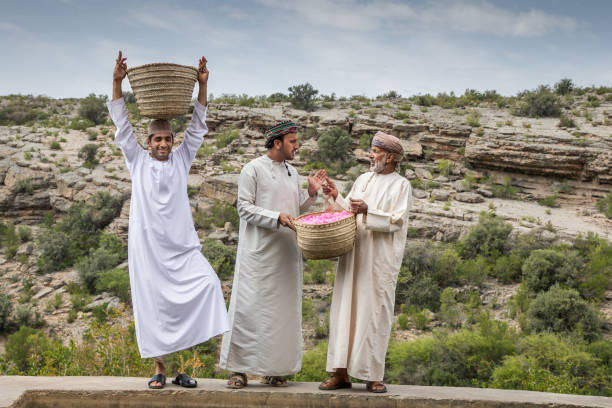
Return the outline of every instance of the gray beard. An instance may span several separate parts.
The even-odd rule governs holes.
[[[377,161],[374,165],[370,167],[370,171],[377,173],[382,173],[380,172],[384,171],[385,165],[383,161]]]

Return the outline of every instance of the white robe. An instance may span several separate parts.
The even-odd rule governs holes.
[[[239,242],[229,312],[232,330],[223,336],[219,367],[232,371],[260,375],[280,376],[296,373],[301,369],[302,337],[301,333],[302,255],[297,243],[295,231],[278,224],[279,213],[284,212],[296,217],[313,202],[305,191],[301,192],[298,173],[292,166],[274,161],[265,155],[246,164],[241,171],[238,188],[237,208],[240,218]]]
[[[360,176],[355,182],[346,200],[339,194],[336,203],[348,210],[348,197],[365,201],[368,206],[367,218],[360,213],[357,217],[357,232],[354,249],[340,258],[335,279],[330,316],[330,330],[326,371],[333,372],[337,368],[347,368],[349,376],[368,381],[383,381],[385,360],[393,318],[396,284],[403,256],[407,234],[409,210],[412,202],[412,191],[409,181],[395,172],[385,175],[369,172]]]
[[[196,102],[191,122],[185,133],[184,141],[170,154],[168,161],[156,160],[138,144],[128,119],[123,98],[107,103],[111,117],[117,128],[115,142],[122,150],[132,181],[128,243],[128,262],[137,341],[142,358],[161,356],[196,345],[227,331],[229,327],[226,308],[219,280],[209,263],[202,254],[200,241],[194,227],[187,192],[187,178],[193,159],[208,130],[205,123],[206,108]]]

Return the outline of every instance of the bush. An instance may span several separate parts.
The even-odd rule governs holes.
[[[125,260],[127,256],[127,252],[125,244],[118,238],[112,235],[102,233],[98,247],[90,250],[89,256],[80,261],[76,267],[82,282],[90,293],[95,293],[96,287],[101,273],[110,270]]]
[[[217,240],[207,240],[203,243],[202,252],[217,274],[220,279],[225,280],[230,279],[233,275],[236,258],[236,253],[233,247],[225,245]]]
[[[528,329],[538,332],[546,331],[550,331],[558,333],[578,333],[587,339],[592,340],[598,337],[601,331],[601,322],[597,312],[593,306],[589,304],[586,300],[582,299],[577,291],[573,289],[564,289],[557,285],[555,285],[546,292],[540,293],[531,303],[527,311]]]
[[[302,366],[301,371],[295,374],[289,381],[304,382],[321,382],[326,380],[330,376],[326,371],[327,350],[328,346],[327,341],[321,341],[313,348],[304,352],[302,358]]]
[[[305,272],[310,273],[313,282],[317,284],[322,284],[326,282],[328,273],[334,273],[336,264],[333,261],[325,259],[326,260],[315,260],[307,259],[305,267]]]
[[[605,300],[605,291],[612,288],[612,244],[590,232],[585,239],[581,236],[577,237],[574,246],[587,261],[582,274],[583,278],[579,286],[579,290],[585,299]]]
[[[501,185],[495,183],[491,184],[491,189],[494,196],[498,198],[510,199],[514,199],[519,190],[518,188],[512,185],[512,179],[509,177],[505,177]]]
[[[176,134],[185,130],[187,123],[187,117],[183,115],[178,117],[171,120],[171,127],[172,131],[176,136]]]
[[[597,201],[596,208],[597,206],[598,211],[602,212],[607,218],[611,219],[612,217],[612,192],[608,193],[606,197]]]
[[[107,99],[106,95],[101,95],[97,96],[92,93],[82,100],[79,107],[78,114],[80,118],[91,121],[96,125],[102,124],[106,120],[107,114],[107,108],[105,103]]]
[[[15,320],[14,324],[18,327],[25,326],[33,328],[39,328],[44,326],[45,322],[38,310],[27,305],[24,305],[17,308],[15,312]]]
[[[240,135],[239,130],[235,129],[228,129],[216,135],[215,136],[215,146],[218,148],[223,148],[230,144],[233,140],[238,139]]]
[[[108,291],[114,294],[126,303],[131,303],[129,274],[127,270],[116,268],[115,269],[105,270],[100,273],[96,285],[97,292]]]
[[[553,334],[539,334],[525,337],[518,342],[517,349],[518,354],[506,357],[501,365],[494,370],[490,387],[506,389],[519,389],[546,392],[581,394],[612,395],[610,386],[612,383],[610,373],[606,373],[606,368],[599,356],[588,349],[581,343],[576,343]]]
[[[16,182],[12,189],[14,193],[21,194],[32,194],[34,191],[34,187],[31,180],[28,178],[24,179],[21,179]]]
[[[38,260],[38,267],[42,273],[47,273],[63,269],[73,264],[75,256],[75,252],[70,235],[62,231],[55,229],[51,229],[46,232],[41,234],[38,239],[38,246],[41,252],[41,255]]]
[[[563,78],[554,85],[554,92],[560,95],[565,95],[571,93],[575,86],[572,80],[568,78]]]
[[[576,124],[573,118],[569,116],[563,115],[561,115],[559,121],[558,127],[564,127],[571,128],[576,127]]]
[[[507,256],[502,256],[497,259],[495,265],[493,269],[494,275],[504,283],[510,283],[519,282],[521,279],[523,259],[518,254],[512,253]]]
[[[318,94],[318,90],[314,89],[312,85],[308,83],[304,83],[306,84],[296,85],[288,88],[289,94],[289,99],[292,105],[296,108],[308,111],[313,111],[315,108],[314,97]]]
[[[370,150],[373,137],[373,135],[371,134],[366,134],[368,133],[364,134],[360,137],[360,148],[366,152]]]
[[[13,308],[10,295],[4,293],[0,293],[0,333],[6,333],[10,328],[12,324],[10,318]]]
[[[437,168],[438,172],[442,175],[444,176],[448,176],[451,172],[454,166],[454,162],[445,159],[441,159],[438,163]]]
[[[96,125],[93,121],[87,119],[77,118],[73,118],[70,122],[69,126],[68,124],[69,129],[78,130],[85,130]]]
[[[89,168],[94,168],[98,163],[97,157],[97,153],[99,146],[96,144],[86,144],[79,150],[78,157],[84,160],[84,167]]]
[[[553,195],[540,198],[538,201],[539,204],[543,206],[552,207],[558,207],[558,205],[556,201],[558,198],[558,194],[553,194]]]
[[[24,226],[20,226],[17,231],[18,236],[20,241],[23,243],[30,241],[32,238],[32,230],[30,227]]]
[[[474,127],[479,127],[480,125],[480,121],[481,115],[479,111],[475,110],[472,110],[466,117],[465,123],[469,126]]]
[[[531,254],[524,262],[522,268],[523,278],[529,289],[533,292],[537,292],[545,290],[558,283],[572,287],[576,287],[582,262],[576,251],[571,251],[562,253],[549,249],[539,249],[531,252]]]
[[[487,276],[490,267],[486,259],[482,256],[478,256],[475,258],[466,260],[457,266],[457,272],[462,281],[469,285],[482,286]]]
[[[332,128],[322,134],[319,138],[317,142],[318,147],[317,158],[326,165],[336,162],[344,162],[348,161],[350,149],[352,145],[352,139],[346,130],[339,128]]]
[[[48,342],[46,336],[40,331],[30,327],[23,326],[16,332],[8,337],[6,345],[6,358],[15,365],[19,373],[23,374],[27,374],[31,366],[36,363],[32,361],[43,358],[43,353],[48,347]]]
[[[487,213],[483,212],[480,216],[478,223],[470,228],[469,232],[458,244],[459,253],[462,257],[469,258],[475,258],[480,255],[490,258],[495,259],[507,252],[509,244],[509,237],[512,230],[512,226],[498,217],[493,213]]]
[[[522,102],[514,108],[513,113],[519,116],[538,117],[558,117],[561,112],[561,108],[558,97],[551,90],[548,86],[541,85],[534,91],[526,91],[519,95]]]

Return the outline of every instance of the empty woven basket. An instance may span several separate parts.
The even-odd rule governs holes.
[[[326,259],[344,255],[353,249],[356,232],[356,219],[355,215],[331,223],[323,224],[307,224],[300,222],[300,219],[310,215],[315,215],[322,214],[322,211],[303,215],[294,220],[297,233],[297,241],[298,245],[302,250],[305,257],[309,259]]]
[[[197,69],[193,67],[167,63],[156,63],[128,68],[127,73],[137,104],[141,116],[156,119],[169,119],[184,115],[188,112],[197,76]]]

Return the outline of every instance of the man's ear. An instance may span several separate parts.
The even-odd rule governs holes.
[[[279,150],[281,149],[282,144],[282,140],[278,139],[275,139],[273,143],[274,143],[274,147]]]
[[[151,145],[151,139],[150,137],[146,139],[146,143],[149,148]]]

